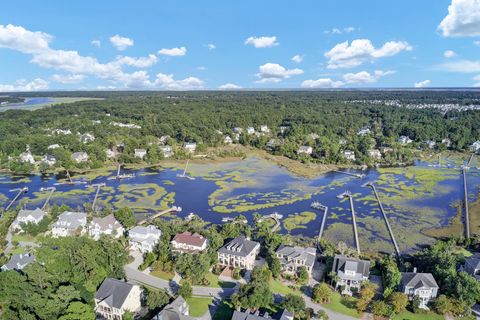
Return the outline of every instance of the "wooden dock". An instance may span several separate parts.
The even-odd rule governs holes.
[[[137,224],[142,225],[149,221],[157,218],[163,215],[173,212],[177,212],[181,211],[181,208],[174,206],[174,207],[164,210],[153,215],[140,221],[140,222]]]

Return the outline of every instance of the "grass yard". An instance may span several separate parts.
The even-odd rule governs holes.
[[[188,299],[186,299],[186,300],[189,306],[189,315],[193,317],[199,317],[206,313],[208,311],[208,307],[211,303],[212,305],[213,298],[208,298],[192,297]]]
[[[298,291],[296,291],[284,284],[280,281],[275,279],[272,279],[270,282],[270,287],[272,292],[275,293],[283,295],[292,294],[300,295],[301,293]]]
[[[395,320],[442,320],[445,318],[441,315],[439,315],[432,312],[426,313],[420,313],[416,314],[409,311],[405,311],[392,318]]]
[[[360,315],[355,308],[355,304],[358,299],[353,297],[343,297],[337,292],[333,292],[332,299],[331,297],[331,302],[326,304],[321,304],[326,308],[336,312],[354,317],[359,318],[361,317],[361,313]]]
[[[219,280],[218,276],[210,272],[206,274],[206,277],[210,284],[209,287],[222,288],[231,288],[235,287],[236,284],[232,282],[226,282]]]
[[[151,272],[150,275],[157,277],[164,280],[171,281],[173,278],[174,277],[174,273],[172,272],[167,272],[160,270],[155,270]]]

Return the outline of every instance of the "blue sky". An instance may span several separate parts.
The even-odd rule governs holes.
[[[467,87],[480,85],[480,0],[394,0],[268,1],[162,1],[158,0],[128,1],[54,1],[16,0],[3,3],[0,12],[0,91],[67,90],[90,89],[150,89],[154,90],[238,88],[329,88],[374,87]]]

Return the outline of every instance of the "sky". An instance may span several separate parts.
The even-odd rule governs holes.
[[[179,0],[104,0],[100,1],[17,0],[3,2],[0,11],[0,92],[21,91],[70,90],[138,90],[259,89],[318,88],[467,87],[480,86],[480,0],[296,0],[189,1]]]

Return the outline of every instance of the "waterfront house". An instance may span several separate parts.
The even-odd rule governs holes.
[[[442,139],[441,143],[444,144],[448,149],[451,145],[451,140],[449,138],[446,138]]]
[[[266,147],[268,149],[272,150],[276,147],[276,143],[277,144],[275,139],[271,139],[267,142]]]
[[[474,142],[470,147],[470,151],[473,152],[479,152],[480,150],[480,141],[478,140]]]
[[[370,149],[369,151],[368,149],[368,154],[370,158],[377,160],[381,159],[382,156],[380,150],[376,149]]]
[[[117,157],[118,153],[116,150],[110,149],[106,149],[106,155],[107,159],[112,159],[116,157]]]
[[[13,254],[8,262],[1,267],[0,269],[3,271],[8,271],[13,270],[20,271],[24,269],[27,265],[34,261],[35,261],[36,257],[33,255],[29,253],[24,253],[26,254]]]
[[[178,296],[174,301],[167,305],[158,313],[151,320],[185,320],[196,319],[189,316],[189,305],[182,296]]]
[[[146,226],[148,227],[140,226],[136,226],[130,230],[129,230],[128,234],[129,238],[129,242],[131,249],[135,250],[139,250],[140,252],[145,253],[153,251],[155,246],[160,240],[161,235],[161,231],[153,225]]]
[[[426,140],[425,142],[425,146],[430,149],[433,149],[435,147],[436,143],[435,141],[430,140]]]
[[[95,140],[95,136],[94,138],[93,134],[89,133],[85,133],[85,134],[80,135],[79,139],[80,141],[81,142],[85,144],[91,142],[93,142]]]
[[[258,254],[260,249],[260,245],[258,242],[252,241],[248,239],[244,236],[239,236],[229,242],[218,250],[218,263],[223,266],[252,270],[255,264],[255,259]]]
[[[84,229],[87,223],[87,214],[83,212],[71,212],[68,211],[61,213],[57,220],[52,227],[52,237],[59,237],[72,236],[76,234],[82,235],[85,231]]]
[[[148,152],[144,149],[134,149],[134,157],[137,158],[141,159],[143,160],[147,153]]]
[[[87,153],[85,152],[74,152],[71,157],[73,161],[75,161],[77,163],[87,162],[89,158]]]
[[[253,134],[255,133],[255,129],[252,127],[247,127],[246,132],[248,134]]]
[[[270,133],[270,130],[267,125],[261,125],[260,128],[260,132],[265,133]]]
[[[164,158],[168,158],[173,156],[174,154],[173,150],[171,146],[165,145],[167,146],[162,146],[161,145],[160,150],[163,154]]]
[[[30,151],[30,147],[27,145],[26,151],[20,154],[19,156],[19,160],[20,162],[34,164],[35,162],[34,158],[31,152]]]
[[[137,313],[141,310],[142,290],[140,286],[125,282],[124,281],[111,278],[106,278],[97,291],[95,295],[95,311],[97,315],[97,319],[121,320],[123,315],[127,311]]]
[[[56,163],[56,158],[52,155],[47,154],[42,158],[42,162],[48,165],[49,166],[54,166]]]
[[[60,145],[58,144],[51,144],[53,145],[49,145],[47,148],[48,150],[52,150],[55,149],[60,148]]]
[[[239,127],[234,127],[233,130],[234,133],[241,134],[243,133],[243,128]]]
[[[101,235],[109,235],[115,237],[113,238],[118,238],[122,236],[125,230],[122,225],[118,222],[112,214],[102,217],[94,217],[91,221],[88,226],[88,232],[89,236],[95,240],[99,239]]]
[[[469,274],[477,279],[477,281],[480,281],[480,253],[475,253],[475,254],[467,258],[464,265],[463,270]]]
[[[282,266],[282,272],[290,274],[296,274],[299,270],[300,267],[305,267],[310,276],[311,276],[316,257],[316,249],[312,247],[302,248],[303,247],[289,246],[282,245],[277,249],[276,254],[277,258],[279,259]]]
[[[356,159],[355,152],[350,150],[344,150],[343,155],[346,160],[355,161]]]
[[[193,233],[186,231],[182,233],[177,233],[171,242],[172,247],[172,251],[182,253],[194,253],[203,251],[207,248],[208,240],[201,235],[197,233]]]
[[[335,255],[332,270],[336,274],[335,289],[342,288],[341,294],[352,295],[352,288],[359,290],[361,287],[362,282],[368,280],[369,276],[370,265],[370,261],[362,260],[355,258],[348,257],[341,255]]]
[[[259,309],[253,312],[248,309],[244,311],[234,310],[231,320],[288,320],[294,320],[294,313],[289,311],[285,309],[281,309],[277,312],[271,315],[267,311],[261,312]]]
[[[21,231],[22,229],[22,224],[32,223],[33,224],[37,224],[44,219],[44,218],[47,214],[47,213],[39,208],[37,208],[33,210],[28,210],[22,209],[20,210],[15,219],[10,226],[11,230],[15,232],[16,231]]]
[[[224,140],[224,144],[231,144],[233,143],[233,139],[228,135],[226,136],[225,136]]]
[[[415,267],[413,272],[406,272],[402,273],[402,276],[400,286],[401,291],[408,296],[411,301],[416,295],[420,301],[420,308],[428,309],[427,304],[433,299],[437,297],[439,287],[431,273],[417,273]]]
[[[313,152],[313,148],[309,146],[300,146],[297,152],[297,154],[302,154],[311,155]]]
[[[191,153],[194,153],[196,151],[197,145],[195,142],[186,142],[184,146],[185,150]]]
[[[412,140],[407,136],[402,135],[402,136],[399,137],[397,141],[401,144],[405,145],[413,142],[413,140]]]

